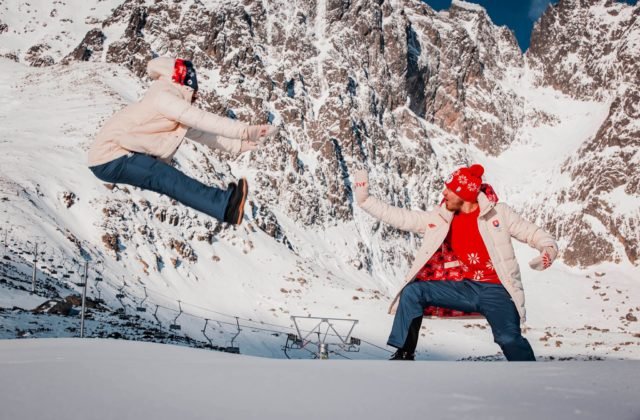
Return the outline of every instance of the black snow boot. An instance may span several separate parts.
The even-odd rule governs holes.
[[[234,183],[229,184],[229,189],[233,189],[232,190],[224,215],[224,222],[236,225],[241,223],[244,213],[244,207],[248,191],[248,185],[246,179],[244,178],[239,180],[237,185]]]
[[[402,349],[398,349],[391,357],[389,360],[405,360],[414,361],[415,359],[415,353],[411,352],[408,352]]]

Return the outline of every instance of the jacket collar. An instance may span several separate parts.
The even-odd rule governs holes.
[[[192,88],[175,83],[171,78],[163,75],[156,80],[169,84],[172,88],[176,89],[185,100],[191,103],[194,91]]]
[[[489,200],[485,194],[486,193],[480,192],[478,196],[478,203],[480,208],[480,212],[479,217],[483,217],[485,215],[491,210],[493,209],[496,203]]]
[[[438,207],[438,212],[441,217],[449,224],[451,223],[454,215],[454,212],[450,211],[447,209],[445,204],[444,203]]]

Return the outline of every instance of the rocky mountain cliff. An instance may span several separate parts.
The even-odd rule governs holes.
[[[60,33],[27,45],[2,43],[39,24],[13,15],[19,12],[28,17],[29,4],[16,1],[0,15],[0,55],[39,67],[84,61],[120,64],[145,80],[145,62],[157,55],[180,56],[195,61],[202,87],[201,107],[253,123],[270,122],[282,128],[278,139],[237,164],[252,174],[251,212],[257,226],[296,253],[307,244],[289,237],[283,216],[303,229],[318,231],[356,221],[361,236],[353,239],[353,265],[370,271],[382,264],[387,272],[398,274],[406,267],[416,246],[412,237],[373,221],[353,206],[351,173],[360,166],[370,169],[373,194],[401,207],[425,209],[439,203],[444,177],[457,166],[485,157],[488,161],[506,159],[507,152],[527,142],[528,128],[561,126],[563,120],[532,100],[522,89],[551,89],[576,101],[594,101],[609,109],[607,116],[553,172],[564,182],[545,185],[547,173],[531,174],[543,187],[515,194],[518,179],[513,179],[504,199],[556,234],[563,244],[563,258],[568,264],[586,266],[606,261],[639,261],[640,181],[639,161],[640,125],[638,53],[640,46],[640,7],[606,0],[563,0],[548,9],[535,27],[529,51],[523,56],[510,30],[495,25],[480,6],[456,0],[448,11],[438,13],[419,1],[320,0],[316,2],[258,1],[112,1],[87,9],[81,31],[69,26],[58,10],[67,6],[62,1],[49,6],[49,25],[60,25]],[[122,227],[127,224],[121,202],[100,203],[104,216],[105,245],[117,252],[133,235],[145,239],[146,233]],[[176,162],[207,183],[222,183],[232,176],[225,156],[197,149],[197,159]],[[225,228],[209,221],[198,235],[214,236]],[[178,247],[189,254],[188,241]],[[173,223],[190,225],[184,218]]]
[[[588,138],[575,154],[562,165],[562,171],[570,177],[571,183],[553,194],[551,201],[559,205],[570,202],[578,206],[570,217],[553,217],[551,208],[547,210],[550,227],[567,239],[569,245],[564,254],[565,260],[572,264],[590,265],[612,257],[616,260],[626,257],[637,265],[639,261],[638,239],[640,235],[639,215],[640,173],[637,165],[640,161],[640,27],[640,7],[609,1],[577,1],[567,0],[549,8],[535,26],[527,56],[532,68],[536,70],[539,84],[550,86],[575,98],[604,101],[610,104],[608,115],[593,135]],[[625,256],[615,252],[618,244],[623,246]]]

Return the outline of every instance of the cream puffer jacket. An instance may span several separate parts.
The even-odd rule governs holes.
[[[131,152],[143,153],[168,161],[173,157],[185,136],[213,148],[221,149],[237,155],[241,148],[241,140],[246,134],[247,124],[228,118],[218,116],[191,105],[193,90],[172,81],[175,59],[166,57],[159,57],[148,62],[147,71],[150,78],[154,80],[142,99],[138,102],[129,105],[111,117],[100,130],[89,151],[89,166],[95,166],[109,162]]]
[[[534,224],[525,220],[504,203],[492,203],[484,193],[480,193],[478,200],[480,211],[478,222],[479,231],[501,282],[510,295],[517,308],[522,322],[526,321],[525,299],[519,266],[517,262],[511,240],[512,237],[541,251],[546,247],[558,248],[555,241],[550,235]],[[405,278],[404,284],[393,300],[388,313],[394,313],[403,288],[414,280],[418,272],[439,248],[447,236],[454,214],[443,205],[431,211],[413,211],[390,206],[369,195],[359,206],[369,214],[401,230],[417,233],[423,236],[423,241],[418,251],[411,268]]]

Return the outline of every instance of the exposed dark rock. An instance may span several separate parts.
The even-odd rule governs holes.
[[[73,60],[80,61],[88,61],[93,58],[98,58],[94,56],[102,52],[106,36],[101,30],[96,28],[88,32],[82,42],[68,55],[64,58],[63,63],[67,63]]]

